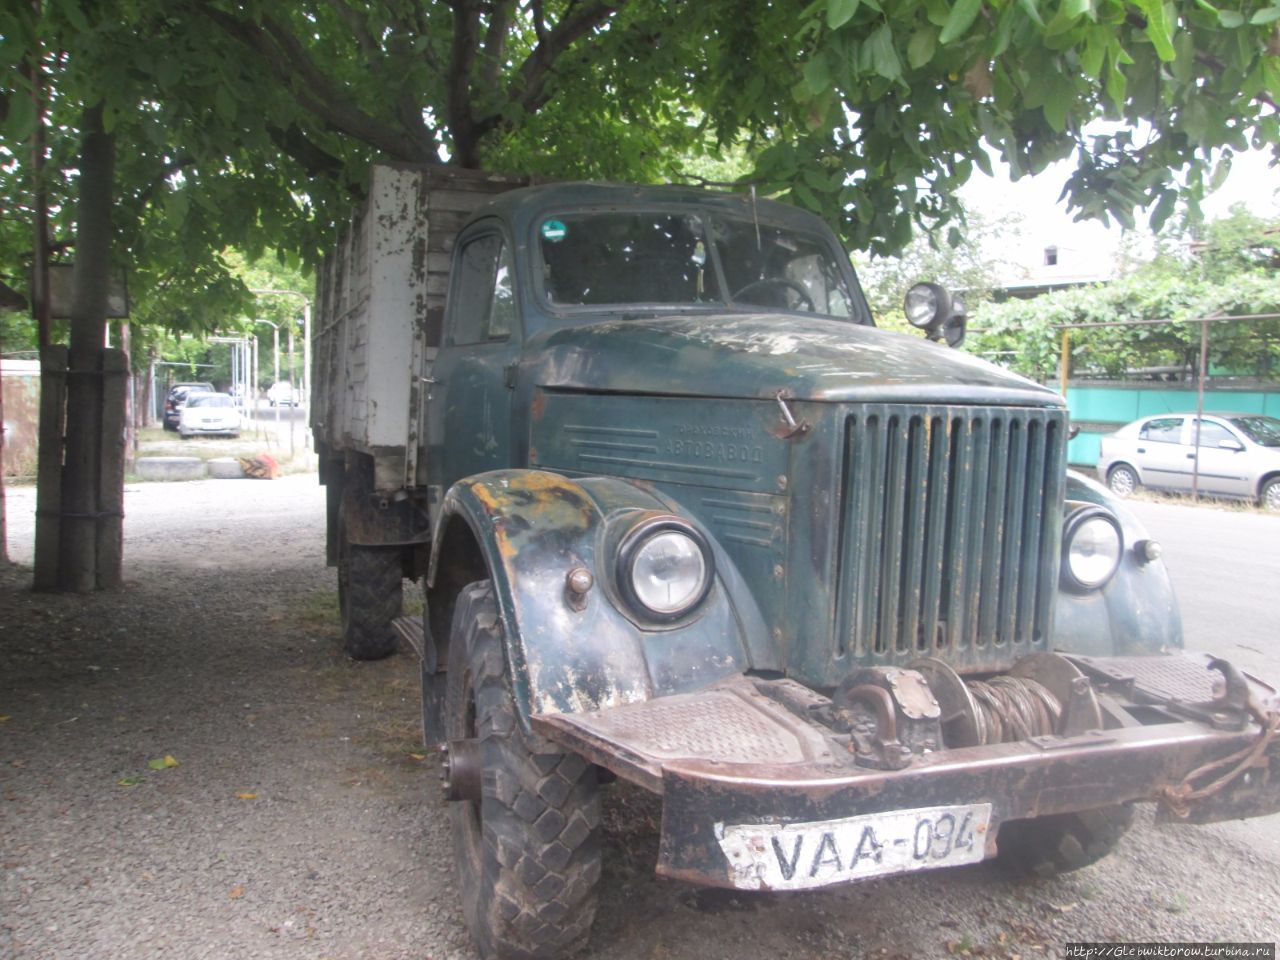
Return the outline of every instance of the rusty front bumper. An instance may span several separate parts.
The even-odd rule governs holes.
[[[778,830],[798,825],[859,824],[873,814],[980,809],[990,816],[979,829],[980,859],[996,854],[999,826],[1005,821],[1100,808],[1124,802],[1162,800],[1162,816],[1181,822],[1203,822],[1280,812],[1280,739],[1254,722],[1240,730],[1222,730],[1198,721],[1164,722],[925,753],[900,770],[873,769],[858,765],[841,739],[795,706],[824,699],[790,681],[736,677],[705,690],[585,714],[537,716],[532,723],[541,734],[664,797],[658,874],[705,885],[742,888],[772,885],[729,861],[724,835],[761,827],[757,843],[768,857],[771,843],[781,863],[794,860],[802,840],[778,841]],[[822,882],[831,883],[860,879],[852,866]],[[1201,797],[1191,790],[1208,785],[1214,787]]]

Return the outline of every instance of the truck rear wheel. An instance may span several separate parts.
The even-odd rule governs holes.
[[[473,941],[482,959],[565,957],[585,945],[594,918],[601,863],[599,791],[594,767],[578,755],[564,753],[546,740],[520,728],[505,662],[502,628],[490,583],[483,581],[464,587],[456,605],[450,633],[445,705],[445,730],[448,740],[477,740],[483,767],[478,798],[451,802],[453,837],[463,905]]]
[[[1095,810],[1010,821],[1001,826],[997,840],[1001,864],[1017,875],[1047,877],[1080,869],[1101,860],[1111,852],[1132,824],[1134,810],[1130,803]]]
[[[401,614],[403,575],[398,548],[360,546],[349,543],[341,509],[338,518],[339,541],[337,563],[339,600],[344,648],[348,656],[358,660],[371,660],[383,658],[393,653],[397,642],[391,623]]]

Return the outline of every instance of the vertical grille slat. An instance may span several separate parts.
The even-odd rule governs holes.
[[[926,559],[926,523],[928,500],[931,492],[928,481],[927,462],[930,452],[930,420],[914,415],[908,423],[906,478],[904,485],[905,506],[901,582],[901,624],[897,638],[897,646],[900,652],[908,652],[917,648],[923,590],[922,574]]]
[[[1024,512],[1024,494],[1027,484],[1026,465],[1027,430],[1025,424],[1015,420],[1011,422],[1008,431],[1009,452],[1007,464],[1008,489],[1005,504],[1003,554],[1000,561],[1002,574],[999,609],[999,620],[996,637],[997,644],[1013,645],[1017,640],[1017,622],[1018,590],[1020,582],[1018,561],[1025,541],[1022,523]]]
[[[948,571],[950,585],[945,600],[948,617],[943,646],[954,651],[968,645],[965,631],[965,599],[969,594],[968,567],[966,561],[970,539],[969,506],[973,495],[973,467],[974,424],[972,419],[953,418],[952,432],[955,454],[951,469],[953,494],[948,506],[948,538],[938,562]],[[955,558],[960,562],[948,562],[950,558]]]
[[[896,649],[899,630],[899,601],[901,586],[903,556],[902,543],[906,491],[905,487],[908,447],[908,422],[904,416],[890,416],[886,439],[888,444],[885,477],[885,505],[881,535],[885,548],[880,554],[880,583],[878,628],[875,647],[878,653]]]
[[[904,663],[923,655],[943,655],[961,668],[999,669],[1029,651],[1046,647],[1059,560],[1065,413],[1061,411],[1019,408],[882,405],[854,408],[847,421],[842,517],[840,521],[835,656],[852,652],[861,663]]]
[[[1039,557],[1041,549],[1041,525],[1043,513],[1043,500],[1039,491],[1044,489],[1046,454],[1043,438],[1045,423],[1043,417],[1036,417],[1029,420],[1027,427],[1027,482],[1023,498],[1025,515],[1024,527],[1027,538],[1024,549],[1024,556]],[[1027,563],[1021,564],[1016,617],[1018,622],[1025,622],[1035,615],[1042,563]]]
[[[987,493],[981,560],[981,575],[978,581],[978,616],[975,642],[978,647],[989,646],[995,638],[1001,587],[1001,571],[999,565],[1002,555],[1001,547],[1004,535],[1004,500],[1007,480],[1006,471],[1008,448],[1007,421],[993,417],[989,423],[989,456],[986,462]]]
[[[917,649],[923,653],[929,652],[938,645],[939,609],[943,588],[947,534],[946,524],[948,512],[953,443],[952,422],[951,418],[935,416],[930,419],[929,451],[927,539],[921,559],[924,570],[923,595]]]
[[[866,545],[859,568],[857,606],[857,630],[854,647],[861,654],[867,654],[877,634],[877,613],[880,593],[876,558],[880,553],[882,527],[881,518],[884,507],[884,470],[886,437],[880,432],[881,418],[873,416],[866,419],[865,448],[868,462],[863,473],[866,492],[865,500],[867,511],[859,526],[862,537],[857,543]]]

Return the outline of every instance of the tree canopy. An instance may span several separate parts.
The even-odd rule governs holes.
[[[1253,317],[1280,312],[1280,220],[1268,222],[1237,208],[1230,217],[1212,223],[1179,243],[1168,242],[1153,261],[1110,283],[1055,292],[1029,300],[984,305],[973,321],[968,349],[1036,379],[1049,380],[1058,371],[1062,324],[1133,324],[1074,329],[1069,333],[1074,374],[1120,378],[1135,371],[1163,370],[1189,372],[1197,370],[1200,338],[1198,318],[1219,315]],[[1211,369],[1243,377],[1280,378],[1280,318],[1267,317],[1212,324],[1208,352]],[[1133,321],[1172,321],[1153,325]]]
[[[695,158],[739,151],[757,188],[818,211],[855,247],[884,253],[903,248],[915,227],[960,226],[955,189],[995,151],[1018,177],[1069,155],[1078,163],[1066,196],[1081,215],[1132,221],[1135,209],[1148,208],[1157,227],[1172,211],[1179,192],[1194,201],[1240,149],[1280,145],[1280,4],[1248,0],[1215,6],[1206,0],[817,0],[807,6],[716,0],[291,0],[184,0],[168,4],[46,0],[2,12],[1,189],[18,214],[29,187],[29,140],[36,122],[27,67],[38,61],[48,80],[49,185],[56,214],[71,170],[80,108],[99,99],[121,147],[118,167],[120,255],[136,273],[135,289],[173,290],[191,307],[183,323],[200,324],[197,288],[225,302],[218,251],[236,242],[255,254],[270,244],[311,258],[361,191],[370,161],[446,162],[546,176],[650,181],[682,178]],[[8,220],[0,236],[9,284],[20,283],[11,234],[23,226]],[[69,225],[55,217],[56,242],[70,242]]]

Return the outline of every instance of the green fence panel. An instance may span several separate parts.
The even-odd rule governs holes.
[[[1081,427],[1081,433],[1068,444],[1068,461],[1074,466],[1091,467],[1096,463],[1100,450],[1100,437],[1140,417],[1165,413],[1195,413],[1197,402],[1197,391],[1180,385],[1176,387],[1154,384],[1070,385],[1066,395],[1073,422]],[[1208,412],[1230,412],[1263,414],[1280,418],[1280,384],[1273,389],[1265,387],[1242,389],[1212,387],[1205,390],[1204,409]]]

